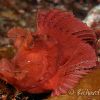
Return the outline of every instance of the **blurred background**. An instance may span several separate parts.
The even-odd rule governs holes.
[[[13,47],[10,43],[9,39],[8,39],[6,34],[9,29],[13,27],[22,27],[32,30],[30,31],[34,31],[36,27],[36,16],[38,9],[49,9],[58,8],[66,11],[70,11],[78,18],[84,22],[90,27],[94,30],[97,35],[98,40],[97,43],[98,47],[97,48],[98,56],[98,60],[99,62],[100,50],[100,39],[99,41],[100,34],[99,36],[100,30],[100,0],[0,0],[0,59],[3,57],[10,58],[12,57],[15,51],[14,51]],[[2,80],[0,80],[0,100],[41,100],[49,95],[49,93],[45,94],[37,95],[25,93],[18,91],[13,87],[7,83]],[[86,76],[75,89],[75,91],[80,88],[84,88],[86,87],[90,89],[95,89],[100,88],[100,81],[99,77],[100,75],[100,71],[98,70],[96,71],[93,72],[93,73]],[[92,96],[86,97],[88,96],[78,96],[74,94],[71,96],[67,94],[66,95],[58,97],[52,98],[48,98],[51,100],[100,100],[100,95],[91,97]],[[93,80],[97,80],[93,82]]]

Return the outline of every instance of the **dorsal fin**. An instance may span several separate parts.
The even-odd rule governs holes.
[[[61,37],[62,39],[61,34],[65,33],[63,34],[66,34],[66,37],[68,34],[75,35],[77,37],[79,37],[81,39],[87,41],[85,42],[90,42],[86,40],[88,39],[92,40],[93,44],[96,38],[95,35],[87,25],[83,23],[78,19],[74,17],[71,13],[67,12],[63,12],[57,9],[53,10],[50,10],[49,12],[43,11],[46,13],[42,14],[37,14],[39,15],[37,20],[39,20],[38,23],[37,29],[39,34],[43,34],[44,33],[54,37],[56,37],[58,34],[60,39]],[[84,39],[81,37],[84,36]],[[83,35],[80,37],[78,36]]]

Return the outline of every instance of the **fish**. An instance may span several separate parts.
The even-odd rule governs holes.
[[[73,14],[70,12],[64,11],[57,9],[55,9],[47,10],[42,9],[38,11],[37,16],[37,27],[35,32],[32,32],[24,28],[19,27],[15,27],[9,30],[7,34],[10,39],[11,39],[16,50],[16,52],[13,58],[9,59],[3,58],[0,61],[0,78],[13,86],[17,89],[21,91],[25,91],[31,93],[41,93],[49,91],[52,91],[51,96],[56,96],[64,94],[66,94],[68,90],[72,89],[73,88],[78,84],[80,79],[85,75],[89,73],[92,69],[96,67],[97,58],[95,48],[96,41],[96,37],[93,30],[86,25],[77,18],[75,18]]]

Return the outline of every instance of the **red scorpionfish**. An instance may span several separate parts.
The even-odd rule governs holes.
[[[96,37],[93,31],[78,19],[74,17],[72,13],[68,12],[66,12],[56,9],[52,9],[54,10],[42,10],[38,12],[37,17],[37,28],[35,32],[32,32],[22,28],[12,28],[12,29],[8,31],[8,36],[13,42],[16,49],[16,53],[12,59],[10,59],[2,58],[0,62],[0,78],[11,84],[21,91],[26,91],[30,93],[42,93],[50,90],[53,93],[50,95],[54,96],[62,94],[65,94],[68,90],[73,88],[78,82],[81,77],[91,71],[96,65],[97,57],[96,58],[95,45]]]

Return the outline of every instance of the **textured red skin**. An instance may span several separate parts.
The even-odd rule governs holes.
[[[67,12],[59,11],[61,10],[53,9],[55,10],[45,11],[41,11],[38,13],[37,20],[37,32],[33,33],[21,28],[14,28],[10,30],[9,29],[8,35],[13,41],[15,47],[17,51],[14,57],[10,60],[8,60],[4,58],[0,61],[0,78],[6,81],[14,86],[18,89],[22,91],[26,91],[32,93],[39,93],[44,92],[49,90],[53,90],[52,95],[58,95],[66,93],[67,90],[74,87],[75,85],[81,77],[83,75],[90,71],[89,69],[95,66],[96,66],[96,56],[94,47],[96,38],[93,32],[93,31],[80,21],[74,17],[71,13]],[[35,36],[37,38],[32,38]],[[84,68],[86,69],[88,70],[84,70]]]

